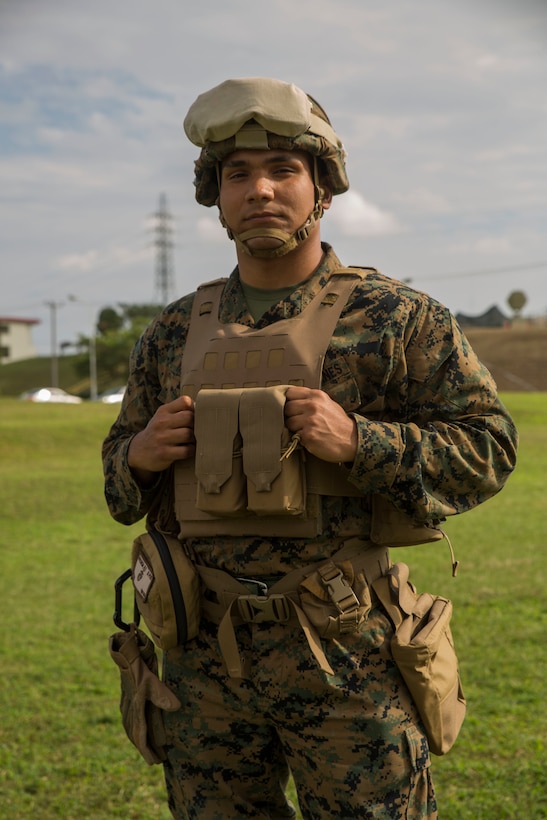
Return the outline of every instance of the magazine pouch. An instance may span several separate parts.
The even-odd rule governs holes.
[[[306,486],[303,453],[298,437],[293,437],[285,426],[284,413],[286,385],[268,387],[213,389],[201,389],[196,398],[194,431],[196,439],[195,471],[197,480],[196,509],[218,518],[230,518],[264,516],[300,516],[306,510]]]
[[[239,429],[239,409],[240,389],[201,390],[196,400],[194,430],[196,441],[195,471],[197,479],[197,489],[196,508],[216,517],[237,516],[246,514],[247,503],[246,484],[242,464],[242,444]]]
[[[257,515],[268,515],[289,516],[300,515],[306,510],[305,474],[301,447],[298,438],[293,438],[285,426],[284,413],[287,386],[272,387],[247,389],[242,392],[240,400],[240,427],[243,443],[243,470],[247,480],[247,502],[249,511]]]

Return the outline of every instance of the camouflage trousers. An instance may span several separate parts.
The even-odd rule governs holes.
[[[236,628],[239,646],[249,678],[229,679],[219,650],[214,623],[203,622],[198,637],[164,656],[164,678],[180,699],[182,709],[165,715],[168,745],[164,767],[170,810],[174,818],[206,818],[210,820],[238,820],[242,818],[294,818],[297,813],[284,793],[291,773],[294,778],[302,817],[327,820],[357,818],[380,820],[418,820],[438,818],[430,769],[429,749],[414,706],[388,649],[392,626],[380,610],[374,608],[360,633],[322,643],[335,675],[331,676],[319,670],[305,638],[296,624],[247,624]]]

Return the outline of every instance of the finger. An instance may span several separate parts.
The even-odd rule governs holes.
[[[173,443],[180,446],[180,445],[195,444],[195,436],[192,427],[178,427],[173,433],[173,437],[172,439]]]
[[[292,402],[298,400],[309,398],[314,391],[310,388],[297,386],[290,386],[287,390],[285,396],[287,402]]]
[[[175,414],[184,411],[193,411],[194,403],[190,396],[182,395],[171,401],[163,405],[163,406],[167,412]]]
[[[156,414],[158,424],[165,429],[169,430],[184,427],[193,427],[194,419],[193,402],[187,397],[179,397],[179,398],[159,408]]]
[[[289,426],[289,429],[293,429],[295,423],[303,424],[305,407],[304,406],[302,400],[294,400],[289,404],[285,405],[284,415],[286,424]]]

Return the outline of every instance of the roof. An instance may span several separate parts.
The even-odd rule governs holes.
[[[24,324],[31,325],[38,324],[42,321],[40,319],[36,319],[15,317],[8,317],[0,315],[0,322],[7,324]]]
[[[510,321],[500,310],[497,306],[493,306],[479,316],[470,316],[460,313],[456,314],[456,319],[462,327],[502,327]]]

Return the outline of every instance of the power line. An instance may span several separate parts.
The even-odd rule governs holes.
[[[479,276],[523,271],[543,268],[547,266],[547,262],[540,262],[523,265],[513,265],[504,267],[471,271],[456,272],[439,276],[435,275],[419,276],[415,278],[422,280],[426,280],[443,281],[447,279],[453,278],[474,277]]]

